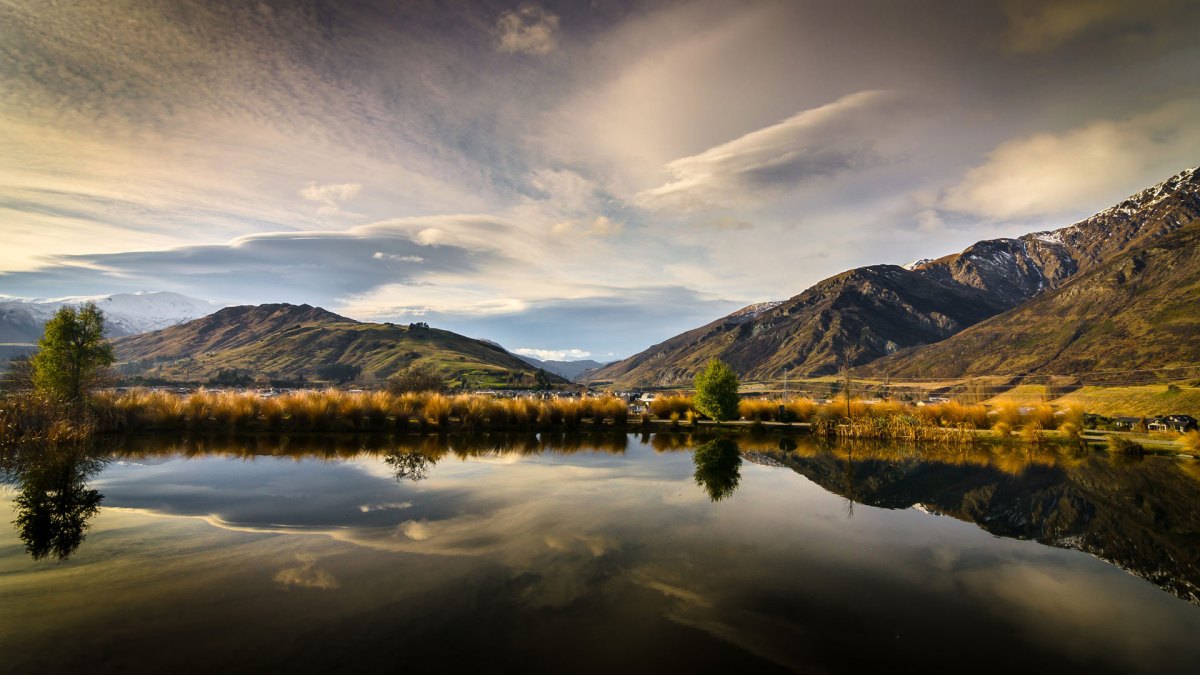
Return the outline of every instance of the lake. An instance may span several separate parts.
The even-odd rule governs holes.
[[[0,655],[8,672],[863,672],[881,669],[933,672],[1200,672],[1200,467],[1194,460],[1005,448],[947,450],[876,444],[828,445],[804,438],[661,435],[260,438],[190,440],[120,439],[86,451],[6,450],[0,516]]]

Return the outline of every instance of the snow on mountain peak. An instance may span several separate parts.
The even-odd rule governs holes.
[[[160,291],[156,292],[140,291],[135,293],[123,293],[95,296],[71,296],[55,298],[30,299],[6,298],[0,301],[0,310],[23,311],[39,323],[45,322],[62,306],[94,302],[104,313],[112,336],[142,333],[157,330],[205,316],[221,309],[223,305],[171,292]]]

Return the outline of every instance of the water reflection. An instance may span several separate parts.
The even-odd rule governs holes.
[[[1085,551],[1120,566],[1193,603],[1200,604],[1200,520],[1196,461],[1159,458],[1131,461],[1123,455],[1012,446],[943,449],[928,447],[855,443],[824,447],[808,445],[786,453],[769,446],[757,450],[743,449],[749,460],[789,468],[847,501],[849,515],[855,503],[890,509],[916,508],[970,522],[995,535]]]
[[[84,457],[16,457],[5,463],[13,490],[0,505],[24,514],[26,488],[37,484],[42,504],[67,493],[107,495],[83,554],[71,566],[33,563],[9,530],[0,548],[0,640],[11,668],[25,672],[81,670],[99,659],[102,670],[161,672],[182,661],[201,672],[221,669],[392,672],[401,661],[408,672],[606,672],[633,670],[872,672],[887,669],[1011,671],[1037,662],[1039,670],[1071,672],[1194,672],[1200,611],[1090,556],[1012,539],[1021,538],[1093,552],[1186,599],[1197,584],[1197,466],[1154,458],[1121,465],[1102,455],[1000,448],[942,450],[904,445],[823,445],[801,436],[700,437],[685,429],[656,435],[514,434],[217,438],[123,440],[101,472]]]
[[[695,467],[694,478],[697,484],[704,488],[712,502],[718,502],[732,495],[737,488],[740,480],[740,468],[742,461],[737,442],[726,438],[721,438],[704,442],[696,447],[693,457]]]
[[[84,541],[89,522],[97,513],[104,497],[98,491],[87,487],[87,481],[104,467],[106,462],[85,449],[59,447],[22,452],[17,450],[4,453],[3,469],[6,482],[18,486],[19,491],[15,499],[16,511],[15,527],[27,553],[35,560],[52,557],[62,560],[69,558]]]
[[[406,480],[416,483],[426,479],[436,460],[415,449],[395,449],[383,455],[383,461],[394,472],[397,482],[402,482]]]
[[[136,463],[169,457],[249,459],[267,457],[348,461],[377,458],[398,484],[411,485],[429,480],[446,457],[468,460],[492,458],[563,457],[585,452],[624,456],[631,440],[658,453],[692,452],[692,479],[712,503],[727,501],[742,484],[743,458],[758,464],[790,469],[844,500],[843,513],[853,519],[856,504],[892,509],[916,508],[973,523],[993,534],[1086,551],[1116,564],[1195,604],[1200,601],[1200,509],[1196,509],[1198,475],[1194,462],[1181,464],[1160,458],[1132,461],[1123,456],[1016,446],[940,449],[932,447],[859,442],[825,445],[803,437],[754,436],[707,438],[679,430],[632,437],[622,433],[475,434],[432,436],[343,435],[238,438],[198,437],[166,443],[156,438],[126,438],[102,456]],[[9,448],[3,455],[4,478],[16,488],[16,530],[30,557],[66,559],[83,543],[88,522],[98,513],[103,496],[86,483],[107,464],[98,451],[71,449],[32,452]],[[406,511],[409,532],[420,532],[428,520],[458,508],[429,495]],[[332,507],[314,502],[303,517],[322,522],[318,509]],[[205,514],[221,507],[216,502],[197,509]],[[247,498],[240,492],[225,502],[232,505]],[[372,518],[382,518],[376,507],[366,504]],[[331,513],[325,520],[332,523],[345,516]],[[222,481],[234,485],[236,469]],[[288,513],[276,513],[273,518],[286,520]],[[404,502],[379,498],[381,504]]]

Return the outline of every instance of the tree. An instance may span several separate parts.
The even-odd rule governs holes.
[[[737,417],[739,399],[738,392],[739,384],[737,375],[729,365],[717,359],[711,359],[703,370],[696,375],[694,405],[700,413],[719,422]]]
[[[545,370],[541,368],[539,368],[535,376],[536,387],[535,388],[539,390],[548,390],[552,388],[551,382]]]
[[[94,303],[89,302],[79,307],[67,306],[60,308],[46,324],[44,335],[39,342],[39,350],[31,359],[35,387],[45,393],[73,404],[81,403],[88,392],[100,383],[115,360],[112,348],[104,336],[104,316]]]
[[[430,391],[441,391],[444,387],[444,380],[425,364],[414,364],[406,368],[402,369],[388,378],[388,390],[394,393],[400,393]]]
[[[341,384],[356,379],[361,373],[361,366],[348,364],[336,363],[331,363],[320,366],[315,370],[318,377],[337,384]]]

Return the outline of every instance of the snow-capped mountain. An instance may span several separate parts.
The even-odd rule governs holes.
[[[45,322],[62,306],[93,302],[104,312],[109,335],[113,337],[132,335],[161,329],[208,315],[220,309],[223,305],[171,292],[143,292],[98,296],[77,296],[43,299],[28,299],[6,298],[0,299],[0,343],[22,343],[33,342],[40,338]]]

